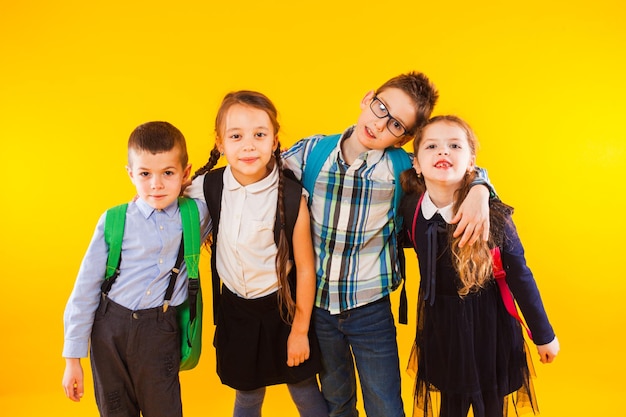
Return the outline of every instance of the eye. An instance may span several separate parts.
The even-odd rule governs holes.
[[[461,146],[458,144],[454,143],[450,145],[451,148],[456,149],[461,149]]]
[[[396,131],[404,131],[404,127],[403,126],[400,122],[395,119],[390,119],[391,122],[393,127]]]
[[[138,176],[144,177],[148,177],[150,174],[149,172],[143,171],[138,173]]]
[[[172,176],[176,174],[172,171],[168,171],[170,170],[164,172],[165,177],[166,176]]]
[[[425,149],[435,149],[435,145],[433,144],[429,144],[425,146]]]
[[[259,138],[263,138],[267,136],[267,134],[263,132],[257,132],[255,135],[255,137]]]
[[[228,137],[233,140],[237,140],[241,138],[241,135],[239,134],[233,134]]]

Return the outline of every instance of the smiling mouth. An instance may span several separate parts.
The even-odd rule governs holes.
[[[436,169],[437,168],[449,168],[453,165],[452,164],[446,161],[440,161],[435,164]]]

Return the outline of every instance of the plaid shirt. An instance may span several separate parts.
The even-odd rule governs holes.
[[[336,148],[325,162],[316,181],[313,193],[309,198],[314,246],[316,254],[317,287],[315,305],[335,314],[376,301],[396,289],[401,281],[399,260],[396,251],[396,236],[394,232],[394,212],[392,207],[395,185],[392,163],[385,151],[373,150],[363,153],[349,166],[342,160],[340,143],[352,133],[353,127],[345,131]],[[293,171],[297,178],[301,179],[303,170],[313,146],[322,139],[324,135],[317,135],[299,141],[283,154],[284,165]]]

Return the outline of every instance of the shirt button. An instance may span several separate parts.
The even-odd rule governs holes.
[[[138,319],[139,317],[137,313],[133,313],[132,317],[135,319]]]
[[[149,290],[145,293],[148,295],[152,294],[151,293],[151,291]]]
[[[163,259],[161,259],[163,258],[159,259],[159,264],[162,264],[163,263]]]
[[[159,225],[159,229],[162,230],[165,228],[161,225],[160,227]]]

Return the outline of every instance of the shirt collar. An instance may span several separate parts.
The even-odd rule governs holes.
[[[431,219],[436,213],[439,213],[446,223],[450,224],[454,216],[453,210],[452,208],[453,204],[450,204],[442,208],[437,208],[430,198],[428,191],[426,191],[423,199],[421,207],[422,213],[427,220]]]
[[[157,210],[140,198],[136,199],[135,203],[142,215],[147,219]],[[175,201],[165,208],[159,211],[165,212],[170,218],[177,214],[178,206],[178,200]]]
[[[260,193],[270,188],[276,184],[278,180],[278,173],[277,166],[275,163],[273,168],[269,175],[257,182],[244,186],[239,183],[235,178],[229,165],[226,166],[224,174],[224,188],[230,191],[239,190],[237,189],[245,188],[247,192],[256,193]]]

